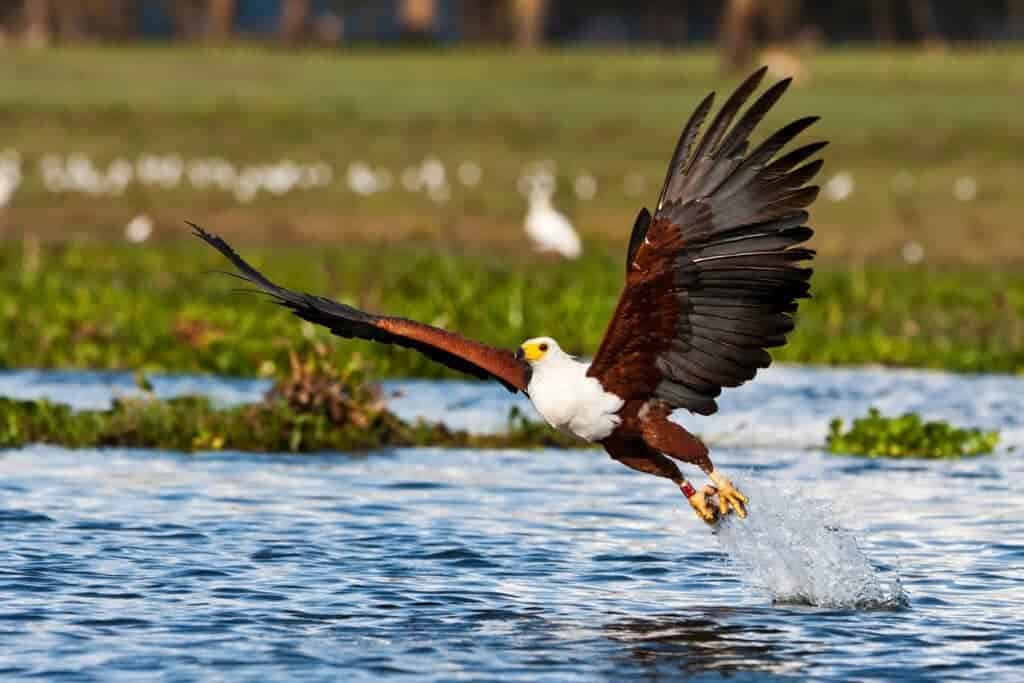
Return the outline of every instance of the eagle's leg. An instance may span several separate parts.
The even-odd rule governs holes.
[[[708,524],[713,524],[718,519],[718,512],[710,500],[716,490],[711,486],[705,486],[700,490],[696,490],[690,482],[683,477],[677,465],[668,458],[652,449],[639,439],[633,440],[609,440],[604,442],[604,446],[612,458],[635,470],[669,479],[675,483],[686,497],[699,517]]]
[[[655,413],[643,421],[643,439],[651,448],[681,461],[696,465],[711,479],[717,492],[719,513],[723,516],[733,510],[742,518],[746,517],[745,506],[749,499],[733,485],[730,480],[716,470],[709,457],[707,447],[696,437],[679,425],[667,419],[666,415]]]

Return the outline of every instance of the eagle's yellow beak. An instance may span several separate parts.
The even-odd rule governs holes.
[[[528,362],[533,362],[542,358],[548,349],[542,347],[548,346],[545,344],[540,344],[533,342],[528,342],[521,345],[519,355]]]

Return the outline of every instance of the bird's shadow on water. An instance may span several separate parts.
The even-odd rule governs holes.
[[[821,647],[801,639],[789,623],[800,609],[707,607],[694,609],[686,616],[670,614],[641,617],[622,617],[602,626],[603,635],[612,642],[624,648],[618,663],[619,667],[636,668],[648,679],[677,679],[682,673],[687,676],[710,675],[714,677],[727,677],[732,680],[799,677],[806,658],[820,652]]]

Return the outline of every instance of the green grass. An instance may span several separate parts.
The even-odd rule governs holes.
[[[739,77],[720,74],[714,54],[703,52],[601,51],[518,53],[491,51],[285,51],[258,48],[90,47],[29,52],[9,48],[0,64],[0,148],[17,147],[26,161],[26,179],[0,223],[0,356],[0,367],[81,367],[210,371],[237,374],[270,373],[285,361],[287,348],[328,338],[253,298],[229,295],[232,280],[202,274],[224,265],[213,252],[184,237],[188,218],[224,235],[281,282],[369,308],[425,320],[510,348],[529,336],[551,334],[576,354],[594,352],[621,287],[624,246],[638,206],[652,203],[681,124],[708,89],[731,89]],[[794,87],[768,119],[765,131],[810,112],[824,117],[805,139],[831,139],[823,180],[840,170],[853,174],[857,189],[847,202],[819,199],[811,212],[819,256],[811,301],[803,304],[797,331],[776,359],[825,364],[880,363],[971,371],[1024,372],[1024,241],[1021,237],[1024,131],[1024,50],[930,52],[838,50],[809,56],[810,82]],[[451,202],[443,206],[399,189],[364,198],[347,191],[341,178],[330,188],[261,197],[246,206],[220,191],[159,190],[133,186],[121,198],[46,193],[35,166],[45,153],[87,153],[100,163],[145,152],[225,157],[239,163],[328,160],[343,174],[348,161],[361,159],[394,172],[434,155],[449,165],[475,158],[484,168],[483,184],[473,190],[456,185]],[[563,182],[557,200],[587,239],[587,256],[578,263],[557,263],[532,256],[522,234],[523,201],[514,188],[524,163],[554,158]],[[356,342],[334,342],[342,355],[360,351],[382,375],[441,376],[444,371],[413,353]],[[137,248],[122,243],[123,224],[141,210],[157,217],[157,238]],[[579,201],[569,189],[573,175],[587,170],[602,188],[594,202]],[[951,187],[963,175],[978,181],[976,201],[957,201]],[[649,179],[644,197],[627,197],[622,179],[633,172]],[[900,252],[909,240],[924,245],[924,264],[906,267]],[[910,173],[913,189],[894,190],[893,178]]]
[[[241,163],[325,159],[341,168],[358,158],[395,171],[433,154],[450,165],[465,159],[479,159],[486,175],[480,188],[456,190],[452,203],[438,207],[422,196],[397,190],[362,199],[342,187],[263,198],[244,208],[223,192],[134,188],[118,199],[47,194],[33,172],[0,222],[8,236],[30,232],[56,237],[79,233],[115,236],[134,211],[149,210],[170,230],[189,217],[229,234],[271,238],[392,240],[408,237],[493,244],[515,251],[523,207],[514,185],[523,164],[540,159],[556,159],[564,181],[583,170],[595,174],[602,190],[594,202],[580,202],[564,188],[558,199],[588,238],[621,245],[642,198],[625,196],[622,182],[627,173],[641,173],[649,180],[645,202],[652,202],[681,123],[708,89],[730,89],[739,78],[722,76],[712,52],[574,51],[527,54],[502,51],[286,51],[252,48],[131,47],[127,48],[71,48],[34,52],[6,50],[0,69],[0,146],[17,146],[31,165],[49,152],[84,152],[101,162],[146,151],[191,157],[220,155]],[[1018,151],[1024,147],[1024,52],[1014,50],[931,53],[841,50],[809,56],[810,82],[795,88],[769,117],[765,131],[808,112],[824,117],[807,139],[830,139],[825,177],[843,169],[858,181],[853,198],[844,202],[819,201],[813,216],[823,260],[894,263],[908,239],[923,243],[928,262],[958,265],[1020,264],[1024,250],[1016,229],[1024,204],[1018,189],[1024,182]],[[975,202],[958,202],[951,191],[959,176],[975,177],[981,189]],[[914,190],[901,194],[893,189],[893,178],[906,171],[915,177]]]
[[[339,340],[255,296],[232,293],[237,281],[208,271],[227,267],[221,256],[195,239],[162,246],[17,244],[0,245],[0,367],[78,367],[217,372],[242,375],[267,374],[284,367],[290,347],[329,342],[342,358],[358,351],[381,376],[448,376],[445,370],[413,352],[359,341]],[[407,244],[384,250],[367,245],[314,248],[306,246],[240,247],[243,254],[278,282],[373,310],[411,317],[512,349],[529,336],[553,335],[571,352],[589,356],[596,349],[623,282],[622,254],[596,244],[580,262],[563,263],[482,251],[444,251]],[[798,326],[788,345],[773,352],[777,360],[825,364],[879,363],[969,371],[1024,372],[1024,273],[958,270],[826,268],[814,274],[814,298],[801,304]]]

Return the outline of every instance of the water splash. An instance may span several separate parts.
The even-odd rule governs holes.
[[[886,576],[872,564],[852,533],[838,524],[827,504],[774,484],[738,482],[738,487],[750,495],[749,516],[742,521],[731,514],[716,526],[715,534],[726,553],[745,570],[745,576],[752,584],[767,591],[776,603],[801,604],[838,608],[892,608],[906,606],[908,599],[897,575]]]

